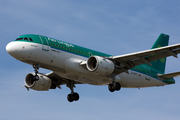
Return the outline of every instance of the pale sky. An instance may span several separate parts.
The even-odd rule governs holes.
[[[8,43],[15,40],[19,36],[25,34],[38,34],[43,35],[78,45],[102,52],[114,55],[120,55],[150,49],[160,33],[164,33],[170,35],[169,45],[180,43],[180,1],[176,0],[152,0],[150,1],[138,0],[56,0],[0,0],[0,53],[1,57],[0,82],[0,120],[73,120],[110,120],[114,119],[131,120],[179,120],[180,116],[180,77],[175,79],[177,84],[161,87],[143,88],[139,89],[129,88],[122,88],[119,92],[111,93],[108,90],[108,86],[76,85],[75,91],[79,93],[80,97],[78,102],[69,103],[67,100],[67,96],[70,92],[69,88],[62,86],[62,89],[58,89],[42,92],[31,90],[28,92],[25,88],[21,87],[24,83],[24,79],[27,74],[34,71],[32,67],[13,58],[6,52],[5,48]],[[180,71],[180,60],[173,57],[167,58],[166,73]],[[40,69],[40,72],[46,73],[51,72],[48,70]]]

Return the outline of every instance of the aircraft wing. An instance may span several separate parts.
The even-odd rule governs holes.
[[[73,80],[64,78],[59,75],[57,75],[59,74],[55,72],[51,72],[45,75],[51,79],[53,83],[57,85],[57,87],[61,89],[60,86],[61,85],[65,85],[65,83],[67,87],[70,87],[71,81],[73,85],[74,88],[75,86],[75,84],[82,84],[84,83],[77,82]]]
[[[122,65],[121,69],[119,73],[125,72],[129,72],[126,70],[133,68],[135,66],[147,63],[148,65],[152,65],[151,64],[150,62],[160,59],[171,56],[173,56],[177,58],[177,54],[180,53],[180,43],[178,44],[173,45],[157,48],[148,50],[134,53],[128,54],[117,56],[112,57],[111,59],[114,61],[116,61],[122,64]]]
[[[58,85],[62,85],[66,84],[66,79],[63,78],[57,74],[53,72],[49,73],[45,75],[50,78],[53,82],[53,83]]]
[[[52,73],[44,74],[48,77],[49,77],[56,86],[61,89],[60,85],[65,85],[66,83],[67,87],[70,87],[70,84],[73,84],[73,87],[75,87],[75,84],[82,84],[82,83],[74,81],[75,80],[67,79],[62,77],[56,73],[54,72],[50,72]]]

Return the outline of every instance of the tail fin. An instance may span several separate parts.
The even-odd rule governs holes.
[[[161,33],[158,38],[154,44],[151,49],[157,48],[165,46],[167,46],[169,42],[169,35],[168,35]],[[165,72],[166,58],[162,58],[162,59],[151,62],[152,66],[153,67],[157,70],[163,73]]]

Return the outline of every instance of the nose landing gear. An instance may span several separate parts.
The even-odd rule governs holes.
[[[38,72],[40,65],[38,64],[34,64],[33,66],[35,73],[34,77],[33,75],[33,80],[36,81],[40,80],[39,79],[39,76],[36,74],[40,73]]]

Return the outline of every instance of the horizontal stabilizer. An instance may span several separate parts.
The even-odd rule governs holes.
[[[175,73],[170,73],[166,74],[158,75],[158,77],[166,79],[172,78],[180,76],[180,72],[173,72]]]

